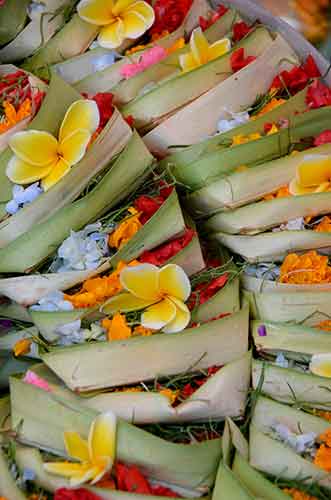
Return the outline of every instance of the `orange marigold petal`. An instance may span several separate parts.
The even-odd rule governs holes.
[[[331,472],[331,448],[328,447],[324,444],[322,444],[318,450],[315,456],[314,460],[314,464],[319,467],[328,472]]]
[[[116,313],[110,321],[106,319],[102,321],[102,325],[107,331],[107,336],[109,341],[119,340],[123,340],[131,337],[132,333],[131,329],[127,324],[126,317],[120,313]]]

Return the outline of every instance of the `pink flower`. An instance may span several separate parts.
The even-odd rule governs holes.
[[[0,7],[4,6],[6,1],[7,0],[0,0]]]
[[[51,392],[51,389],[49,385],[46,380],[43,379],[30,370],[28,370],[25,375],[23,382],[33,385],[45,391],[50,392]]]
[[[155,46],[145,52],[137,63],[133,63],[127,64],[122,67],[120,71],[121,76],[127,79],[131,78],[142,72],[150,66],[155,64],[167,57],[167,52],[164,48],[159,46]]]

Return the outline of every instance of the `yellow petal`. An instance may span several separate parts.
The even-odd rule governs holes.
[[[327,353],[325,354],[321,354],[313,355],[311,359],[310,368],[310,370],[313,374],[324,377],[331,378],[331,353]]]
[[[296,179],[294,179],[290,182],[289,187],[289,191],[291,195],[298,196],[308,194],[315,192],[316,188],[314,187],[308,188],[310,187],[304,187],[300,185]]]
[[[88,145],[91,139],[91,135],[89,131],[85,129],[80,129],[82,130],[77,130],[67,137],[60,143],[59,148],[59,153],[63,158],[66,163],[70,166],[74,165],[82,159],[85,154]]]
[[[69,478],[72,477],[83,477],[90,468],[90,464],[82,464],[66,462],[54,462],[52,463],[44,463],[44,467],[47,472]]]
[[[61,143],[68,137],[78,130],[87,130],[92,135],[99,126],[100,118],[98,107],[95,101],[86,99],[76,101],[68,108],[61,125],[59,133],[59,141]]]
[[[190,312],[188,308],[184,303],[173,297],[171,297],[171,301],[175,303],[176,307],[176,314],[174,319],[163,328],[163,333],[176,333],[181,331],[186,328],[190,321]]]
[[[96,417],[92,423],[89,434],[88,441],[89,453],[93,463],[97,464],[104,463],[106,470],[104,471],[110,470],[115,459],[116,445],[116,431],[117,423],[115,414],[112,412],[106,412],[108,413],[101,414]]]
[[[189,298],[191,292],[191,288],[190,281],[184,270],[180,266],[173,264],[168,264],[161,269],[159,273],[159,285],[161,292],[168,295],[173,296],[184,302]]]
[[[62,177],[64,176],[70,171],[70,167],[63,159],[59,159],[58,161],[53,167],[50,172],[47,176],[43,178],[41,184],[44,191],[48,190],[54,185],[61,180]]]
[[[124,25],[121,19],[117,18],[114,22],[102,28],[101,29],[98,38],[98,42],[100,46],[109,49],[116,49],[121,45],[124,40]]]
[[[176,315],[177,310],[175,304],[171,301],[166,298],[165,299],[147,308],[145,312],[141,315],[141,324],[143,327],[158,330],[165,327],[168,323],[172,322]]]
[[[40,167],[44,167],[54,162],[57,156],[58,142],[50,133],[44,131],[31,130],[27,131],[24,131],[14,134],[10,140],[9,144],[16,156],[25,162],[29,163],[32,165]]]
[[[136,39],[143,35],[147,30],[149,26],[144,17],[138,12],[131,10],[127,10],[122,16],[123,25],[124,31],[124,38]]]
[[[120,275],[120,279],[122,286],[136,297],[149,301],[158,301],[161,297],[159,293],[159,270],[157,266],[147,263],[131,267],[127,267],[122,270]]]
[[[136,3],[136,0],[116,0],[112,10],[114,16],[119,16],[124,11],[128,8],[129,8],[134,4]]]
[[[201,29],[202,28],[196,28],[192,33],[190,41],[190,45],[192,53],[197,63],[201,64],[205,64],[208,60],[208,54],[209,46],[208,42]]]
[[[147,2],[140,0],[134,2],[128,7],[124,13],[124,18],[128,11],[130,12],[134,12],[138,14],[144,19],[146,30],[150,28],[154,23],[155,19],[155,14],[154,10],[151,5],[150,6]],[[125,0],[120,1],[125,2]]]
[[[10,181],[16,184],[29,184],[44,178],[50,173],[55,163],[45,167],[39,167],[33,166],[21,160],[17,157],[13,156],[7,165],[6,174]]]
[[[231,47],[231,43],[229,39],[225,38],[217,41],[210,46],[208,50],[208,60],[210,61],[219,57],[220,57],[230,51]]]
[[[317,193],[321,192],[325,192],[329,190],[330,190],[330,186],[331,186],[330,182],[325,182],[321,184],[315,189],[314,193],[315,192]]]
[[[97,477],[99,478],[99,468],[91,464],[88,464],[88,468],[85,473],[83,473],[71,476],[70,481],[70,486],[72,487],[76,487],[81,485],[89,481],[91,481],[90,485],[91,483],[92,485],[95,481],[96,476]],[[104,474],[104,470],[101,475],[100,473],[100,479]]]
[[[310,187],[317,186],[325,182],[330,181],[331,177],[331,158],[326,156],[318,155],[313,155],[305,157],[303,161],[297,168],[297,180],[299,184],[303,187]]]
[[[64,435],[65,448],[69,456],[82,462],[89,462],[89,455],[87,442],[76,432],[65,432]]]
[[[186,72],[190,71],[194,69],[198,66],[192,53],[190,51],[189,53],[180,55],[179,58],[179,62],[181,67],[184,72]]]
[[[94,25],[103,26],[109,24],[113,20],[114,16],[112,12],[113,8],[113,0],[81,0],[77,6],[77,11],[80,17],[84,20]]]
[[[130,293],[121,293],[109,299],[102,308],[102,312],[107,314],[112,315],[117,312],[129,312],[144,309],[149,306],[155,303],[155,300],[151,301],[139,298],[135,296]]]

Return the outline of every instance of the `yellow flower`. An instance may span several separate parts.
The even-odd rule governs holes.
[[[191,291],[190,281],[182,268],[176,265],[172,264],[167,265],[160,269],[154,265],[145,263],[134,267],[127,267],[121,271],[120,280],[123,287],[127,292],[122,293],[110,299],[103,308],[103,311],[109,314],[113,314],[120,311],[127,312],[144,309],[141,318],[141,325],[146,328],[157,330],[161,329],[166,333],[175,333],[184,329],[188,324],[190,320],[190,312],[184,302],[188,299]]]
[[[44,467],[46,471],[63,477],[69,478],[71,487],[77,486],[88,481],[95,485],[106,473],[110,471],[113,465],[115,457],[116,441],[116,417],[111,411],[97,416],[91,425],[87,442],[76,431],[64,432],[64,438],[65,446],[67,453],[75,462],[59,462],[45,463]]]
[[[114,49],[120,46],[125,39],[136,39],[143,35],[153,24],[155,17],[153,8],[147,3],[141,0],[81,0],[77,7],[78,14],[84,20],[91,24],[100,26],[100,30],[98,40],[100,46],[110,49]]]
[[[196,28],[192,33],[190,40],[190,52],[179,56],[179,60],[181,67],[184,72],[190,71],[219,57],[230,51],[231,43],[229,39],[225,38],[217,41],[210,46],[201,29],[202,28]]]
[[[246,136],[243,135],[239,135],[233,136],[232,141],[232,145],[230,146],[235,146],[245,144],[249,142],[257,140],[261,138],[261,134],[259,133],[253,133]]]
[[[22,131],[13,135],[9,143],[14,155],[8,163],[6,172],[9,179],[16,184],[29,184],[41,180],[42,186],[45,192],[69,172],[70,168],[81,160],[85,153],[92,136],[99,124],[99,112],[96,102],[91,100],[78,100],[71,105],[67,111],[60,128],[58,141],[50,132],[34,130]]]
[[[273,97],[259,112],[258,114],[254,116],[254,119],[264,115],[269,112],[275,109],[280,106],[286,102],[284,99]]]
[[[13,348],[14,355],[17,357],[20,356],[27,354],[30,352],[32,341],[31,339],[20,339],[20,340],[16,342]]]
[[[317,354],[312,356],[310,364],[310,371],[314,374],[318,376],[329,378],[331,378],[331,354],[327,353],[323,353],[325,354]]]
[[[169,400],[170,404],[174,404],[176,401],[179,395],[180,391],[178,390],[174,391],[170,389],[166,388],[160,390],[159,393],[164,396]]]
[[[302,163],[297,167],[296,178],[292,180],[289,186],[290,193],[294,195],[301,195],[320,192],[324,192],[330,190],[331,186],[331,157],[324,155],[309,155],[304,158]]]
[[[109,245],[110,247],[118,249],[122,247],[141,229],[142,225],[139,219],[140,214],[134,207],[130,207],[128,210],[132,215],[123,220],[115,230],[110,234],[109,239]]]

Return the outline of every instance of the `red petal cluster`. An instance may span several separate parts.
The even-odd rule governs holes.
[[[116,476],[117,486],[118,490],[123,491],[131,492],[137,494],[152,495],[156,495],[174,497],[179,497],[176,493],[169,489],[161,486],[151,486],[149,482],[141,472],[137,466],[131,465],[125,465],[117,462],[116,467]]]
[[[145,195],[142,195],[136,199],[133,205],[141,214],[139,218],[140,222],[144,224],[157,212],[160,207],[171,193],[173,188],[161,188],[158,196],[153,197]]]
[[[73,489],[61,488],[57,490],[56,491],[54,495],[54,500],[103,500],[98,496],[93,493],[88,491],[88,490],[80,488],[81,489]]]
[[[29,84],[29,80],[27,74],[23,71],[20,70],[13,73],[0,77],[0,100],[4,99],[8,99],[16,107],[17,103],[18,105],[25,99],[31,99],[32,97],[31,88]]]
[[[208,376],[203,376],[195,378],[192,382],[185,384],[185,385],[181,391],[180,396],[181,400],[186,399],[196,392],[209,378],[219,371],[220,367],[216,366],[215,366],[208,368],[207,375]]]
[[[320,146],[324,144],[328,144],[331,143],[331,130],[328,130],[324,131],[315,138],[314,142],[314,146]]]
[[[232,36],[233,42],[237,43],[238,42],[243,38],[250,32],[252,28],[247,25],[244,21],[234,23],[233,27]]]
[[[113,103],[113,93],[103,92],[105,93],[98,93],[91,98],[97,103],[99,111],[100,116],[100,120],[99,129],[103,129],[113,114],[114,110]]]
[[[238,49],[232,53],[230,60],[231,66],[233,73],[235,73],[248,65],[256,60],[256,56],[249,56],[245,57],[244,48],[240,48]]]
[[[153,264],[157,266],[162,266],[170,259],[176,255],[191,242],[192,239],[196,234],[194,230],[186,228],[184,235],[160,246],[151,251],[145,251],[139,259],[140,262]]]
[[[304,89],[312,78],[317,78],[321,76],[320,72],[317,66],[313,57],[309,55],[306,61],[303,65],[299,66],[295,66],[289,71],[283,71],[278,75],[274,79],[271,85],[271,88],[280,89],[286,88],[290,92],[291,96]]]
[[[315,80],[309,87],[307,91],[306,99],[306,103],[309,109],[317,109],[322,107],[331,105],[331,90],[329,87],[319,80]]]
[[[208,18],[206,18],[202,16],[199,17],[199,25],[203,32],[204,31],[210,27],[212,25],[219,19],[224,16],[224,15],[229,9],[223,5],[222,4],[218,7],[217,11]]]
[[[198,305],[201,305],[212,298],[220,289],[222,289],[227,282],[229,277],[228,273],[224,273],[224,274],[213,280],[209,283],[201,283],[196,286],[190,297],[189,301],[188,306],[191,310]]]
[[[160,34],[165,31],[171,33],[177,29],[183,22],[192,4],[192,0],[157,0],[153,6],[155,14],[155,20],[153,25],[149,33],[153,35]]]

